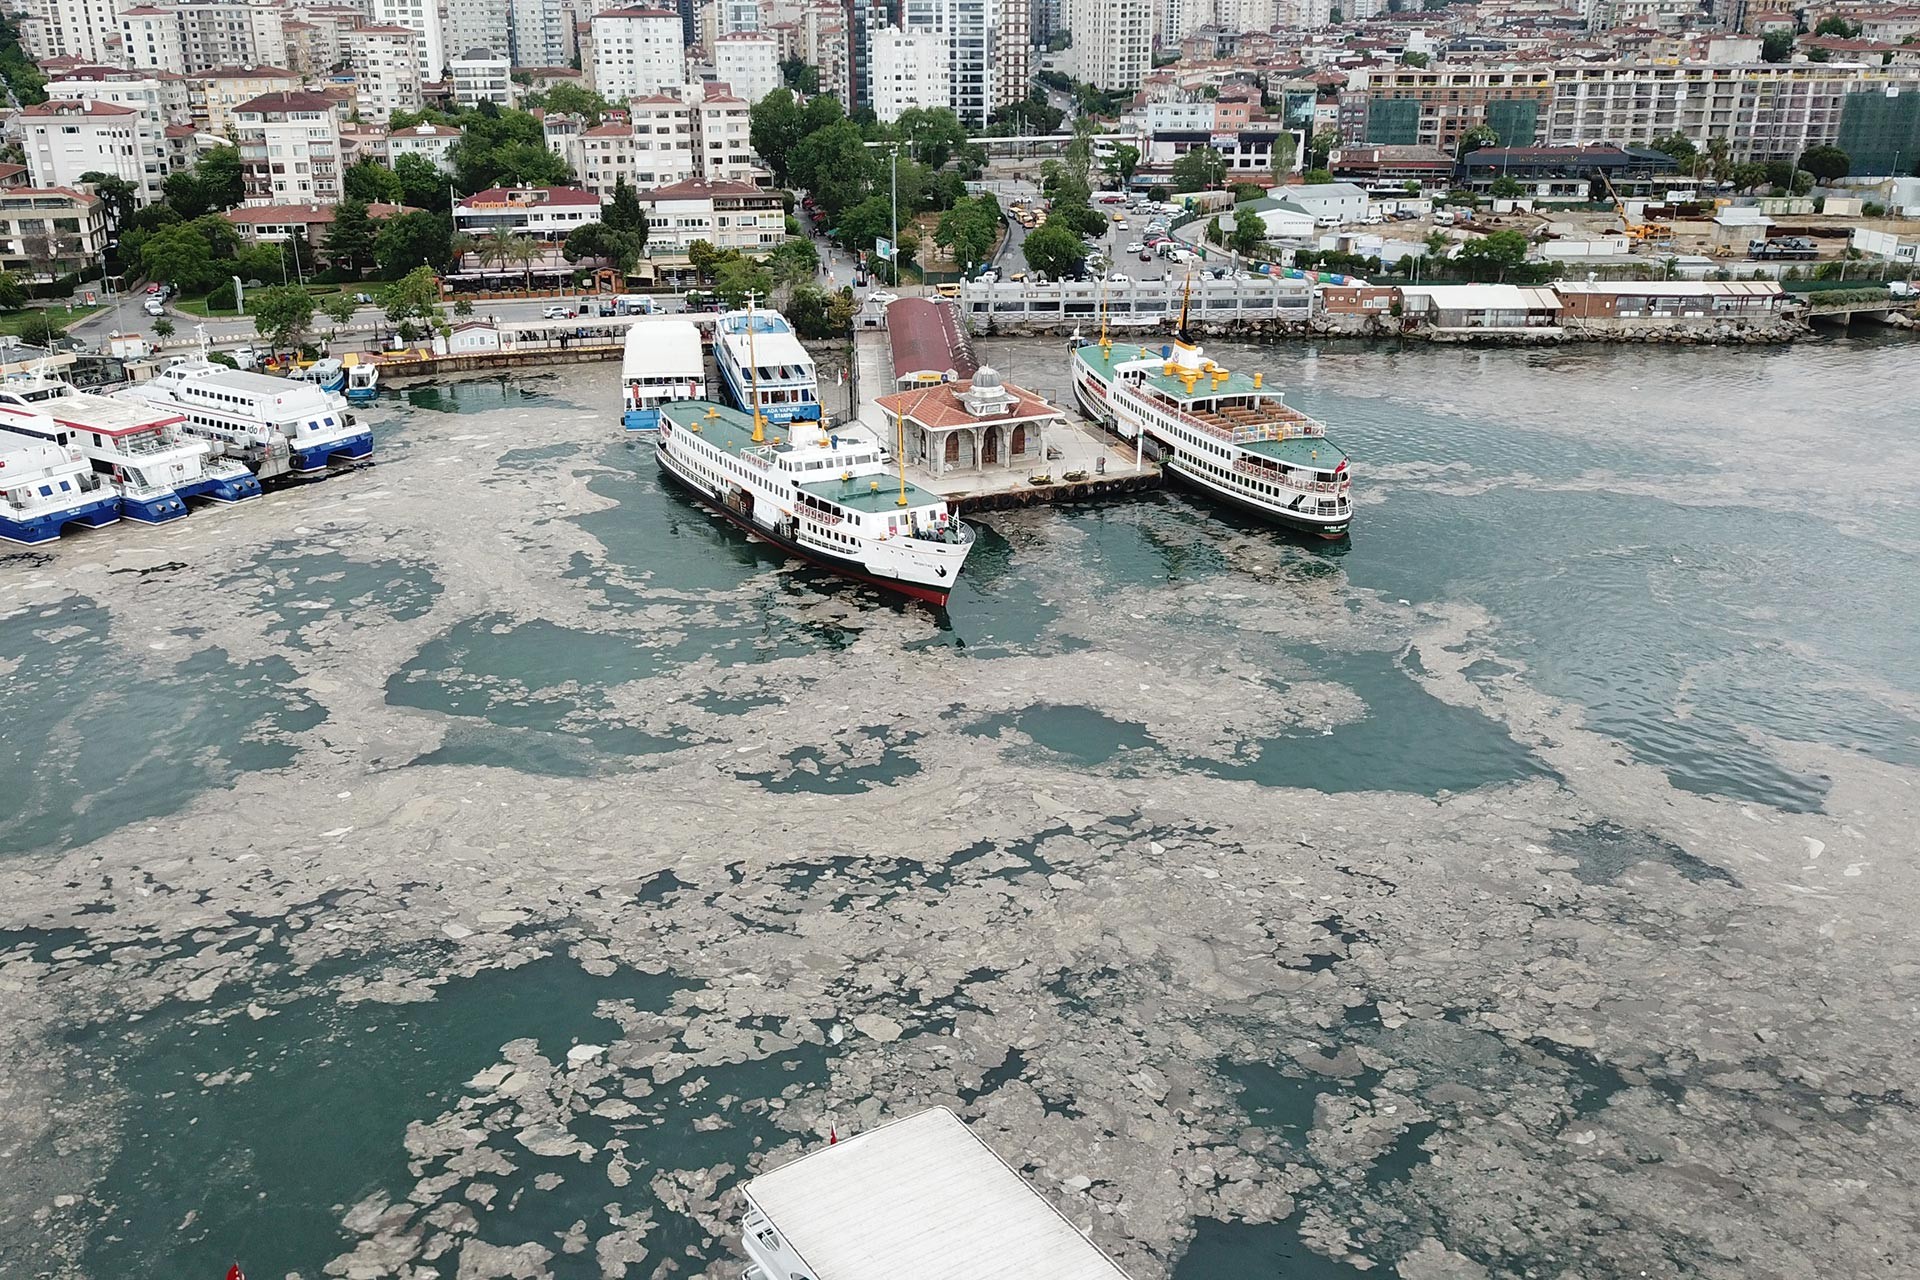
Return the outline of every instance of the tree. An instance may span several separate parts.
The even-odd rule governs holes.
[[[1314,168],[1307,171],[1303,176],[1303,181],[1309,185],[1323,185],[1333,182],[1333,176],[1330,170],[1323,168]]]
[[[1463,157],[1477,150],[1498,146],[1500,139],[1498,132],[1489,125],[1481,124],[1468,131],[1460,137],[1456,155]]]
[[[1743,162],[1734,166],[1731,179],[1735,191],[1749,191],[1767,180],[1767,165],[1756,162]]]
[[[1810,147],[1802,154],[1798,162],[1798,168],[1812,174],[1819,182],[1830,183],[1848,175],[1852,161],[1845,151],[1830,145]]]
[[[409,335],[418,336],[420,327],[413,322],[422,320],[429,326],[436,326],[442,319],[439,309],[441,290],[438,278],[431,267],[417,267],[386,287],[380,295],[381,304],[389,321],[399,328],[403,337],[412,340]]]
[[[636,235],[640,244],[644,248],[649,228],[646,212],[642,208],[634,189],[623,175],[617,178],[607,207],[603,212],[602,221],[612,233]]]
[[[910,108],[901,112],[893,127],[894,137],[907,143],[908,154],[931,169],[940,169],[968,143],[966,129],[954,111],[947,107]]]
[[[745,306],[749,292],[763,299],[772,291],[772,279],[767,270],[749,258],[738,256],[721,264],[715,274],[715,289],[730,310]]]
[[[1215,213],[1207,222],[1204,233],[1205,238],[1210,244],[1219,245],[1223,243],[1225,237],[1220,220],[1219,215]]]
[[[132,184],[120,176],[98,171],[89,171],[80,176],[79,183],[90,188],[102,202],[109,229],[116,231],[126,226],[137,205],[137,193]]]
[[[1307,167],[1316,169],[1328,167],[1332,151],[1339,146],[1340,138],[1338,132],[1330,129],[1319,131],[1312,135],[1308,146]]]
[[[722,261],[738,256],[737,250],[729,250],[725,257],[706,239],[697,239],[689,243],[686,251],[689,263],[700,281],[710,283],[716,270]]]
[[[809,64],[803,59],[797,57],[781,61],[780,70],[783,84],[788,90],[806,95],[817,94],[820,90],[818,69]]]
[[[210,210],[224,211],[240,205],[245,197],[244,174],[238,150],[232,146],[221,146],[209,151],[197,162],[194,171],[200,183]]]
[[[276,349],[296,349],[309,331],[315,308],[313,297],[302,287],[291,285],[277,285],[249,292],[246,309],[254,317],[256,327]]]
[[[1115,184],[1122,187],[1130,183],[1136,171],[1141,157],[1139,149],[1130,144],[1120,143],[1113,147],[1105,164],[1106,171]]]
[[[791,159],[805,134],[803,112],[792,91],[786,87],[773,91],[751,106],[749,114],[749,135],[751,146],[773,173],[777,184],[789,185]]]
[[[1790,193],[1795,196],[1805,196],[1811,192],[1815,184],[1816,180],[1813,174],[1805,170],[1795,170],[1790,187]]]
[[[416,211],[388,218],[375,235],[373,251],[376,266],[383,277],[392,278],[404,275],[420,266],[443,267],[452,257],[452,220],[445,214]]]
[[[0,272],[0,310],[15,312],[25,307],[30,299],[30,294],[26,286],[14,272]]]
[[[1859,36],[1862,29],[1860,25],[1837,15],[1831,15],[1822,19],[1815,28],[1813,34],[1818,37],[1835,36],[1846,39],[1853,39]]]
[[[1055,217],[1050,217],[1047,221],[1025,237],[1022,247],[1028,267],[1056,280],[1080,274],[1088,252],[1080,237]]]
[[[286,253],[280,244],[262,243],[246,247],[235,255],[232,272],[250,283],[272,283],[277,280],[283,283],[288,274]]]
[[[1236,253],[1247,256],[1257,253],[1266,239],[1267,229],[1265,221],[1258,211],[1244,205],[1237,208],[1234,213],[1234,226],[1229,239],[1229,247]]]
[[[325,240],[326,257],[330,266],[354,280],[359,279],[365,268],[372,264],[377,229],[370,216],[365,202],[349,199],[336,206],[334,221]]]
[[[1762,60],[1769,63],[1782,63],[1790,60],[1795,46],[1795,34],[1789,29],[1774,29],[1763,34],[1761,54]]]
[[[546,111],[582,117],[592,126],[600,123],[608,111],[613,110],[615,105],[597,93],[579,86],[566,83],[557,83],[545,92],[535,105],[543,106]]]
[[[892,210],[888,197],[883,194],[874,194],[841,213],[834,227],[833,240],[848,253],[860,254],[873,250],[877,239],[892,238]]]
[[[143,274],[153,281],[173,284],[184,293],[203,293],[219,280],[223,274],[222,265],[210,255],[206,240],[192,223],[179,223],[153,233],[141,244],[140,267]]]
[[[1772,187],[1782,191],[1787,190],[1792,184],[1795,170],[1791,163],[1783,160],[1773,160],[1764,163],[1765,175],[1764,180]]]
[[[820,265],[819,253],[811,241],[806,239],[791,239],[775,247],[767,256],[765,264],[774,286],[790,295],[802,285],[810,283],[818,273]]]
[[[831,293],[810,284],[797,287],[784,312],[793,323],[798,334],[802,339],[823,340],[846,336],[858,307],[850,287]]]
[[[50,349],[58,341],[66,337],[66,331],[43,311],[36,311],[27,316],[19,327],[20,338],[28,345]]]
[[[991,253],[998,239],[1002,219],[997,202],[990,193],[958,201],[940,220],[934,236],[935,243],[947,250],[963,274],[970,275]]]
[[[397,203],[425,210],[437,210],[449,204],[451,178],[424,156],[409,153],[399,157],[393,162],[392,172],[399,182],[401,192]]]
[[[1490,194],[1496,198],[1511,199],[1518,198],[1524,194],[1524,189],[1521,183],[1509,176],[1504,174],[1494,180],[1490,188]]]
[[[175,326],[172,320],[164,315],[153,320],[152,327],[155,336],[163,341],[171,338],[175,332]]]
[[[399,204],[403,201],[404,189],[399,177],[389,168],[370,158],[357,162],[344,172],[343,189],[346,198],[367,203]]]
[[[1691,171],[1698,153],[1692,141],[1685,135],[1676,131],[1654,140],[1653,149],[1665,154],[1673,160],[1676,170]]]
[[[857,126],[843,119],[805,137],[798,146],[790,163],[792,181],[811,192],[816,204],[832,218],[842,210],[866,197],[872,184],[876,165]]]
[[[1473,279],[1489,274],[1497,280],[1504,280],[1508,272],[1523,267],[1530,247],[1525,234],[1517,230],[1506,230],[1475,238],[1463,245],[1455,255],[1456,260],[1465,266]]]
[[[319,311],[330,321],[330,334],[337,331],[338,326],[351,322],[355,316],[358,304],[351,295],[342,292],[327,295],[318,302]]]
[[[1714,138],[1709,140],[1706,156],[1709,174],[1717,184],[1724,185],[1731,181],[1735,167],[1731,143],[1725,138]]]
[[[1195,147],[1180,156],[1174,162],[1172,173],[1174,189],[1177,193],[1193,192],[1213,187],[1224,178],[1225,167],[1222,155],[1211,147]]]
[[[1430,59],[1428,54],[1415,51],[1404,51],[1401,57],[1401,62],[1408,67],[1419,69],[1424,69],[1429,65]]]

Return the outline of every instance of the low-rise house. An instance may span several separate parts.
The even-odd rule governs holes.
[[[1766,319],[1780,314],[1789,298],[1777,281],[1675,281],[1620,281],[1560,282],[1553,287],[1562,304],[1561,320],[1580,323],[1653,322],[1672,324],[1703,324],[1732,319]]]
[[[746,182],[694,178],[639,193],[639,200],[649,219],[649,256],[664,254],[683,255],[694,240],[704,240],[718,249],[734,248],[750,254],[763,254],[787,238],[784,202],[780,193],[763,189]]]
[[[533,187],[525,188],[489,188],[458,201],[454,209],[455,230],[478,236],[497,231],[549,241],[561,241],[577,227],[601,220],[601,200],[593,193],[573,187]]]
[[[1046,460],[1046,430],[1064,425],[1064,415],[1037,394],[1003,382],[993,369],[982,365],[969,380],[944,382],[878,397],[890,443],[897,448],[904,438],[904,457],[938,476],[964,471],[1013,470],[1035,466]]]
[[[1557,336],[1563,332],[1559,325],[1563,305],[1552,288],[1502,284],[1460,284],[1452,285],[1411,285],[1400,288],[1403,322],[1435,333],[1462,332],[1505,332],[1518,335]]]

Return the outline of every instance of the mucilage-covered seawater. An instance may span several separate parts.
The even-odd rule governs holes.
[[[157,530],[127,525],[0,558],[0,670],[6,681],[0,880],[0,1275],[302,1277],[736,1276],[738,1183],[768,1163],[922,1105],[949,1104],[1142,1280],[1259,1277],[1893,1276],[1910,1268],[1920,1127],[1914,1109],[1920,424],[1911,344],[1863,337],[1778,350],[1213,348],[1225,365],[1262,367],[1354,455],[1360,504],[1350,545],[1307,544],[1173,492],[1108,506],[989,514],[951,608],[939,613],[856,589],[745,542],[661,484],[647,446],[621,438],[613,365],[383,396],[378,466]],[[1061,344],[983,340],[1007,379],[1065,399]]]

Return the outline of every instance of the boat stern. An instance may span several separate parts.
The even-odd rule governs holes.
[[[373,452],[373,436],[371,431],[363,431],[352,435],[341,437],[307,449],[295,448],[291,454],[291,470],[308,473],[324,471],[333,463],[353,463],[369,459]]]
[[[138,495],[128,493],[122,494],[120,499],[122,515],[128,519],[147,524],[163,524],[185,517],[188,513],[186,502],[174,490]]]
[[[630,432],[649,432],[656,431],[660,424],[660,414],[658,408],[630,408],[624,412],[622,420],[624,429]]]

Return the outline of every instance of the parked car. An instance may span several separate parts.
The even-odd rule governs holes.
[[[162,288],[161,284],[157,282],[152,282],[147,286],[145,292],[149,294],[156,294],[160,292]]]
[[[157,296],[150,296],[144,304],[143,310],[151,317],[159,317],[164,315],[166,310],[164,305]]]
[[[936,289],[938,296],[948,299],[958,299],[960,292],[960,286],[955,283],[949,282],[938,285]]]
[[[1138,254],[1138,260],[1142,262],[1151,262],[1153,259],[1153,254],[1143,248]]]
[[[370,293],[364,292],[356,292],[354,295],[354,301],[358,304],[366,305],[374,303],[375,299]]]
[[[554,305],[543,309],[542,318],[550,320],[559,319],[575,319],[575,311],[569,307],[560,305]]]
[[[1143,242],[1136,241],[1128,244],[1125,248],[1125,252],[1130,253],[1139,253],[1145,251],[1147,247]]]

